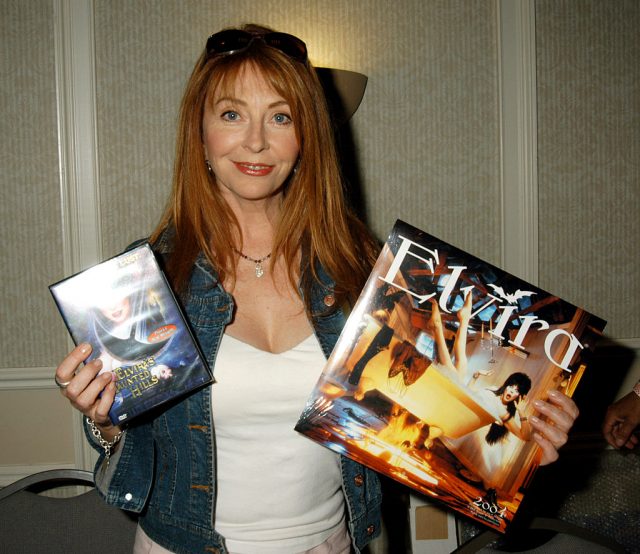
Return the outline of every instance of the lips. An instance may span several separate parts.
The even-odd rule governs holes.
[[[273,171],[274,167],[273,165],[261,164],[248,163],[242,162],[234,162],[234,164],[238,170],[244,174],[257,177],[269,175]]]

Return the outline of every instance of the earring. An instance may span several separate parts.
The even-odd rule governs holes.
[[[207,169],[208,173],[211,175],[213,175],[213,170],[211,165],[208,159],[206,159],[205,162]]]

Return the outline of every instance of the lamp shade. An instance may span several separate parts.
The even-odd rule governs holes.
[[[331,114],[338,125],[344,124],[351,118],[358,108],[364,95],[368,78],[364,75],[359,73],[340,69],[317,67],[316,71],[325,92]]]

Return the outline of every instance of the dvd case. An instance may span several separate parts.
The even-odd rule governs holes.
[[[114,425],[122,424],[158,406],[204,386],[212,381],[211,371],[195,340],[171,289],[148,243],[145,243],[50,286],[50,290],[75,345],[86,342],[94,348],[87,361],[100,358],[103,364],[101,372],[112,371],[116,376],[116,394],[109,416]]]
[[[532,439],[529,418],[536,413],[532,404],[551,390],[560,390],[571,397],[587,366],[589,357],[606,321],[402,221],[397,221],[318,381],[295,428],[320,444],[366,465],[498,531],[505,533],[539,464],[539,449]]]

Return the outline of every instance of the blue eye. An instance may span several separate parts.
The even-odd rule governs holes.
[[[229,121],[235,121],[239,118],[239,114],[234,111],[230,110],[225,112],[222,115],[222,119]]]
[[[278,113],[274,115],[274,121],[278,124],[287,124],[292,123],[292,121],[291,117],[286,114],[282,113]]]

